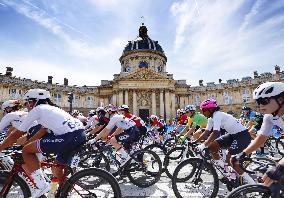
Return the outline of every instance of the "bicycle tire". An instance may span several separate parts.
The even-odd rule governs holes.
[[[145,188],[153,185],[159,181],[162,173],[162,163],[158,155],[154,152],[150,150],[141,150],[134,152],[131,156],[131,160],[128,161],[126,166],[125,169],[127,173],[127,175],[130,181],[135,185],[141,188]],[[151,170],[146,170],[144,174],[146,176],[152,176],[155,178],[151,181],[145,182],[140,182],[139,180],[143,180],[144,181],[144,179],[138,178],[140,179],[136,179],[132,174],[132,173],[140,170],[144,171],[143,170],[148,167],[144,164],[145,161],[149,161],[143,159],[144,155],[146,157],[145,153],[147,153],[151,155],[151,160],[148,162],[152,162],[152,166],[153,168],[153,163],[157,163],[158,167],[158,170],[154,172],[149,171]],[[144,162],[141,162],[141,158],[143,161]]]
[[[6,195],[3,195],[3,197],[6,197],[9,193],[11,187],[13,182],[15,182],[17,187],[18,185],[23,193],[24,198],[28,198],[31,197],[31,192],[29,187],[25,181],[19,176],[18,175],[14,175],[13,177],[13,181],[8,188],[9,189]],[[7,179],[10,175],[10,173],[9,171],[5,171],[1,170],[0,173],[0,182],[1,188],[6,181],[6,177]],[[1,192],[2,190],[2,188],[0,190]],[[17,193],[17,197],[19,196]]]
[[[88,168],[92,168],[92,167],[96,168],[100,168],[105,170],[110,171],[110,164],[108,158],[106,156],[99,152],[95,152],[91,150],[85,152],[80,154],[80,158],[79,166],[85,169]],[[93,160],[90,165],[88,162],[89,159],[93,159]],[[100,163],[102,162],[103,159],[104,164]]]
[[[239,198],[243,197],[249,193],[262,193],[264,194],[260,197],[267,198],[271,196],[271,192],[269,188],[260,184],[248,184],[239,187],[235,189],[229,194],[228,194],[227,198]]]
[[[185,149],[186,148],[181,147],[177,147],[170,149],[167,153],[164,159],[164,163],[163,164],[166,175],[171,179],[172,179],[173,174],[174,173],[169,170],[169,168],[170,162],[174,160],[179,160],[182,156]],[[171,153],[172,154],[177,151],[178,151],[182,152],[176,157],[171,157]]]
[[[284,157],[284,144],[281,140],[277,140],[276,143],[276,147],[279,154],[283,157]],[[281,147],[283,150],[280,149],[280,145]]]
[[[218,175],[213,165],[199,158],[189,158],[180,163],[176,168],[173,174],[172,183],[172,188],[176,197],[178,198],[182,198],[183,196],[179,191],[178,187],[178,183],[184,183],[188,180],[192,178],[199,170],[209,172],[212,174],[213,178],[213,184],[209,185],[214,187],[210,195],[206,195],[205,197],[213,198],[217,196],[219,188],[219,182]],[[191,173],[187,176],[182,178],[178,178],[179,174],[179,170],[180,172],[184,166],[185,168],[188,164],[192,166],[192,170],[190,171],[187,167],[186,171]],[[199,185],[203,184],[203,180],[199,177]],[[200,192],[200,188],[197,188],[194,186],[191,188],[197,190],[197,192]],[[191,181],[190,181],[190,185],[198,185]],[[191,190],[183,193],[187,194],[193,191],[191,191]],[[190,188],[187,186],[182,189],[184,190]],[[202,167],[198,167],[201,166],[202,164]],[[204,197],[204,195],[201,196]]]
[[[72,195],[70,195],[70,191],[75,187],[77,181],[80,181],[81,178],[88,176],[93,176],[101,178],[96,184],[92,184],[91,187],[92,185],[91,189],[96,190],[97,190],[98,184],[103,184],[104,180],[105,181],[110,185],[113,192],[113,197],[117,198],[121,198],[122,197],[121,192],[121,190],[117,181],[114,176],[105,170],[97,168],[88,168],[90,169],[85,169],[78,172],[71,176],[66,182],[62,188],[62,193],[61,191],[60,197],[72,197]],[[86,180],[83,181],[86,182]]]

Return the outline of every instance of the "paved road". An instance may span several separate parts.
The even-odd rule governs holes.
[[[174,193],[172,189],[172,182],[170,178],[165,174],[167,173],[163,173],[161,178],[159,182],[154,185],[147,188],[140,188],[136,186],[129,182],[128,178],[123,178],[125,179],[119,181],[119,182],[123,196],[124,197],[155,197],[169,197],[167,198],[175,197]],[[218,197],[223,198],[228,192],[225,186],[220,182],[219,183],[219,193]],[[203,196],[199,194],[198,190],[196,190],[195,193],[189,193],[185,196],[188,197],[194,198],[197,197],[203,197]],[[172,171],[174,170],[176,165],[174,163],[171,167]],[[163,155],[160,152],[156,151],[156,153],[160,155],[163,159]],[[206,181],[206,177],[202,180]]]

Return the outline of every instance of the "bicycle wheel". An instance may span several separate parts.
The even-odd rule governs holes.
[[[276,143],[276,147],[279,154],[283,157],[284,155],[284,144],[281,140],[277,140]]]
[[[153,145],[149,145],[144,148],[144,150],[150,150],[156,153],[157,155],[158,153],[158,155],[161,160],[161,162],[163,162],[165,157],[165,151],[163,150],[164,148],[163,146],[156,144],[151,144]]]
[[[176,197],[180,198],[184,197],[188,197],[189,192],[193,197],[207,197],[211,198],[216,197],[219,189],[219,183],[218,176],[214,167],[209,163],[199,158],[190,158],[180,163],[176,168],[173,174],[172,183],[172,187]]]
[[[98,152],[90,150],[83,153],[80,153],[80,158],[79,167],[81,167],[85,169],[87,168],[91,168],[93,167],[97,168],[101,168],[105,170],[110,171],[110,166],[109,161],[106,156]]]
[[[256,198],[267,198],[271,196],[271,192],[269,188],[260,184],[247,184],[249,185],[244,185],[237,188],[230,193],[227,197],[228,198],[247,198],[251,197]]]
[[[141,188],[145,188],[150,186],[154,184],[159,181],[162,171],[162,164],[160,159],[158,155],[154,152],[150,150],[142,150],[136,152],[132,155],[130,160],[127,164],[124,170],[127,172],[127,175],[130,181],[135,185]]]
[[[8,186],[8,191],[7,189],[6,194],[0,195],[0,197],[13,198],[28,198],[32,195],[31,194],[29,187],[24,180],[17,175],[16,174],[13,178],[13,181],[7,184],[10,173],[7,171],[0,171],[0,191],[2,191],[5,184],[6,185]]]
[[[76,173],[67,180],[62,189],[62,191],[60,197],[70,197],[74,198],[79,197],[86,197],[90,198],[93,197],[98,198],[102,197],[106,198],[118,198],[122,197],[121,192],[119,185],[117,181],[111,174],[106,171],[102,169],[96,168],[92,168],[88,169],[82,170]]]
[[[175,147],[168,151],[168,152],[165,157],[163,165],[164,165],[165,172],[170,179],[172,179],[172,176],[174,171],[177,166],[181,161],[183,154],[183,153],[185,150],[185,148],[181,147]]]

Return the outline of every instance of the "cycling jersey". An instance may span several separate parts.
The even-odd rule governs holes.
[[[178,123],[178,124],[183,125],[185,125],[187,121],[187,119],[188,119],[186,114],[183,114],[180,119]]]
[[[0,123],[0,132],[1,132],[7,127],[8,127],[11,123],[12,127],[17,128],[20,126],[24,118],[27,116],[28,112],[20,111],[14,111],[16,112],[11,112],[5,115],[2,119]]]
[[[90,117],[89,117],[86,127],[86,128],[90,128],[88,127],[93,128],[98,122],[97,115],[95,115]]]
[[[215,130],[220,131],[221,129],[221,128],[225,130],[230,134],[235,134],[246,130],[246,127],[241,124],[238,120],[231,115],[223,112],[218,111],[214,112],[212,118],[210,118],[208,119],[208,123],[205,129],[211,131],[213,128],[214,132]]]
[[[51,130],[56,135],[63,135],[63,134],[75,131],[82,129],[84,129],[82,122],[75,118],[63,110],[57,107],[48,105],[49,104],[42,104],[33,108],[28,114],[23,122],[19,127],[18,130],[26,132],[35,120],[45,128],[47,128]]]
[[[134,121],[130,119],[125,117],[125,116],[117,114],[115,114],[110,120],[107,126],[106,127],[107,129],[111,129],[115,127],[116,126],[118,127],[116,128],[121,128],[125,130],[129,129],[134,126],[136,125]]]
[[[109,117],[108,119],[105,115],[101,115],[98,119],[97,121],[98,121],[97,125],[101,126],[104,125],[106,126],[109,122]]]
[[[190,117],[188,118],[187,127],[195,127],[200,126],[198,127],[205,128],[207,125],[207,118],[203,115],[199,113],[195,112],[193,116],[194,117]]]
[[[271,114],[265,114],[263,118],[263,122],[260,129],[258,133],[259,133],[266,136],[271,136],[273,134],[273,130],[272,130],[274,125],[278,126],[279,127],[283,130],[284,128],[284,116],[275,116],[275,117]]]
[[[160,129],[164,128],[164,124],[158,121],[159,120],[155,120],[151,123],[151,127],[155,127],[156,126],[160,128]]]
[[[134,121],[137,127],[141,127],[142,126],[141,122],[141,118],[137,116],[133,115],[129,113],[125,113],[124,115],[125,117],[130,119]]]

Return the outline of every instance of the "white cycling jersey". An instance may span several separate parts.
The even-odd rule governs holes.
[[[230,134],[235,134],[240,132],[246,130],[246,127],[241,124],[238,120],[231,115],[223,112],[217,111],[215,113],[214,111],[212,118],[209,118],[208,121],[206,128],[206,130],[207,130],[211,131],[212,129],[215,130],[220,131],[221,129],[221,128],[225,130]]]
[[[1,132],[7,127],[8,127],[11,123],[12,127],[19,129],[18,128],[21,124],[24,118],[27,116],[28,112],[20,111],[14,111],[16,112],[11,112],[5,115],[2,119],[0,123],[0,132]]]
[[[26,118],[20,126],[19,129],[21,131],[27,131],[28,129],[35,120],[45,128],[49,129],[56,135],[60,135],[71,132],[81,129],[84,129],[82,122],[75,118],[63,110],[57,107],[46,104],[42,104],[33,108],[28,114]]]
[[[273,133],[272,129],[274,125],[276,125],[282,129],[283,131],[284,127],[284,116],[275,116],[275,117],[271,114],[265,114],[263,118],[263,122],[259,131],[257,132],[260,134],[267,136],[271,136]]]
[[[98,122],[98,118],[97,115],[95,115],[93,116],[88,118],[88,121],[86,126],[84,127],[87,128],[89,127],[94,128]]]
[[[118,129],[119,128],[124,128],[122,129],[126,130],[136,125],[134,121],[130,119],[125,117],[125,116],[117,114],[115,114],[110,120],[107,126],[105,127],[108,129],[113,129],[116,125]]]

